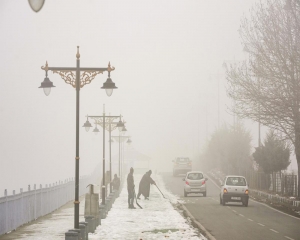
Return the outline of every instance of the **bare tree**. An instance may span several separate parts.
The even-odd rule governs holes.
[[[300,196],[300,90],[300,4],[300,0],[267,0],[255,5],[250,12],[250,17],[243,17],[240,28],[240,36],[245,49],[249,54],[249,59],[238,65],[232,65],[227,71],[227,78],[229,86],[227,90],[228,94],[235,102],[235,108],[231,110],[240,117],[251,119],[282,133],[283,138],[288,139],[293,144],[298,165],[298,196]]]

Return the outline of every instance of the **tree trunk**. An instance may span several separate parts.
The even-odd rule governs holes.
[[[300,154],[297,154],[296,152],[296,156],[298,168],[298,180],[297,193],[297,197],[300,198]]]
[[[298,166],[298,198],[300,198],[300,163],[297,158]]]

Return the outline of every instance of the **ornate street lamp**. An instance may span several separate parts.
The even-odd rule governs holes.
[[[127,142],[129,145],[133,142],[129,139],[132,137],[128,136],[121,136],[120,133],[119,131],[119,136],[112,136],[112,140],[113,139],[119,143],[119,175],[121,179],[121,172],[122,174],[121,167],[121,144],[127,140]]]
[[[102,205],[105,205],[106,190],[105,187],[105,130],[109,131],[109,138],[110,160],[110,179],[112,179],[111,173],[112,175],[111,150],[111,145],[112,141],[111,136],[111,132],[117,127],[117,123],[113,122],[114,119],[119,118],[121,119],[121,116],[106,116],[104,111],[102,116],[88,116],[88,118],[92,118],[94,120],[96,125],[98,124],[99,125],[103,128],[103,167],[102,186]],[[110,194],[112,191],[112,187],[110,183]],[[95,128],[93,132],[95,132]],[[82,126],[85,127],[85,126],[86,125]]]
[[[48,79],[48,72],[49,70],[60,75],[63,80],[68,84],[72,85],[76,90],[76,141],[75,174],[75,190],[74,213],[74,228],[79,229],[79,175],[79,118],[80,92],[80,88],[82,88],[87,84],[91,83],[94,78],[99,74],[107,70],[110,79],[110,72],[116,68],[110,66],[110,62],[107,68],[84,68],[80,67],[80,59],[79,46],[77,47],[76,62],[76,67],[49,67],[46,61],[46,65],[41,67],[45,72],[46,74],[45,80],[41,83],[40,89],[42,87],[47,97],[49,95],[52,87],[54,87],[52,82]],[[87,121],[84,126],[86,128],[87,132],[91,126]],[[113,90],[116,88],[114,84],[106,86],[106,91],[111,86]]]

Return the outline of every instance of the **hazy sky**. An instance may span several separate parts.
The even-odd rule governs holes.
[[[5,188],[9,188],[9,194],[14,188],[18,192],[20,187],[29,184],[49,183],[74,176],[75,140],[75,89],[61,79],[59,75],[49,72],[49,77],[56,87],[47,98],[39,87],[45,76],[40,67],[47,61],[51,67],[76,67],[76,46],[80,46],[81,67],[106,67],[109,61],[116,69],[111,76],[118,88],[109,98],[100,88],[107,77],[107,73],[97,76],[92,83],[81,89],[80,127],[85,122],[85,115],[101,115],[105,103],[107,114],[117,115],[122,114],[127,122],[127,128],[135,149],[150,156],[154,163],[161,162],[165,169],[171,167],[170,162],[175,156],[195,156],[204,146],[207,127],[209,136],[218,126],[218,78],[220,82],[220,122],[233,123],[233,118],[228,113],[227,107],[231,107],[231,101],[226,97],[224,71],[221,64],[226,60],[240,60],[245,58],[240,42],[238,30],[243,13],[248,13],[255,0],[224,0],[152,1],[129,0],[100,1],[94,0],[46,0],[44,7],[39,13],[32,12],[27,1],[0,0],[0,13],[1,90],[0,99],[1,127],[0,144],[0,196]],[[96,136],[92,133],[87,133],[81,127],[80,138],[80,175],[87,174],[102,160],[102,134]],[[248,123],[247,127],[253,132],[254,146],[257,141],[257,124]],[[113,152],[117,154],[117,146],[113,145]]]

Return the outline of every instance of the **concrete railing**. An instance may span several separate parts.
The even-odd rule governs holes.
[[[0,197],[0,235],[7,233],[42,216],[46,215],[54,211],[70,201],[74,199],[75,192],[74,179],[70,179],[63,181],[59,181],[58,183],[46,185],[44,188],[40,184],[38,190],[35,184],[32,190],[29,184],[27,192],[21,188],[20,193],[16,194],[14,190],[12,195],[8,195],[7,190],[4,191],[4,197]],[[91,183],[95,183],[95,181],[101,177],[100,168],[96,167],[94,172],[88,176],[80,177],[79,186],[79,195],[85,194],[89,190],[85,187]]]

